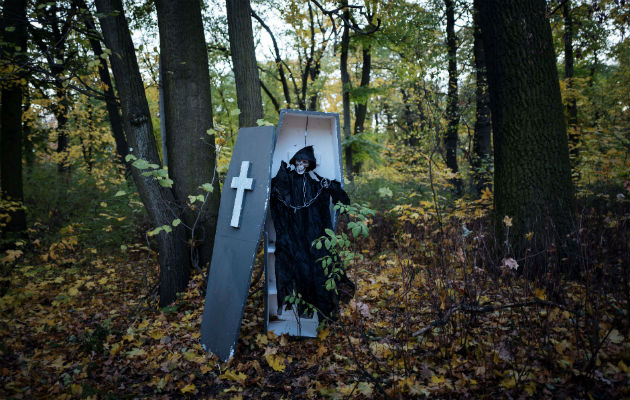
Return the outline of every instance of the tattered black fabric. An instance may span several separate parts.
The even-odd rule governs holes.
[[[349,198],[338,181],[322,178],[313,172],[307,172],[300,175],[283,161],[278,172],[271,182],[271,213],[276,233],[276,274],[279,306],[282,307],[285,297],[292,294],[294,290],[302,295],[302,299],[313,305],[325,315],[334,318],[337,313],[339,295],[353,293],[355,287],[344,274],[337,284],[339,294],[326,290],[325,283],[327,278],[321,265],[317,260],[329,254],[325,248],[318,250],[312,245],[312,241],[325,234],[325,228],[332,228],[330,208],[330,199],[335,204],[339,201],[349,205]],[[299,159],[312,160],[299,152],[292,160]],[[313,167],[315,160],[313,156]]]

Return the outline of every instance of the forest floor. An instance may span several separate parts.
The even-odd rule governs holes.
[[[560,281],[561,297],[551,295],[550,288],[524,279],[506,263],[494,273],[475,266],[471,242],[451,240],[445,247],[447,264],[439,265],[434,230],[422,217],[422,210],[406,207],[393,216],[375,218],[370,237],[356,244],[366,260],[352,267],[349,274],[357,283],[357,297],[342,308],[340,322],[322,327],[317,338],[307,339],[264,333],[262,278],[252,286],[245,310],[236,355],[225,364],[204,352],[199,342],[204,299],[203,277],[194,275],[186,292],[172,305],[159,310],[154,293],[158,272],[156,259],[140,241],[116,251],[105,251],[79,244],[72,228],[66,229],[61,240],[49,245],[35,240],[4,256],[4,272],[0,282],[0,397],[9,399],[58,398],[254,398],[258,399],[321,398],[628,398],[630,394],[630,349],[627,300],[620,290],[594,290],[587,281]],[[625,261],[613,258],[610,269]],[[461,228],[452,223],[445,234]],[[253,276],[262,265],[258,259]]]

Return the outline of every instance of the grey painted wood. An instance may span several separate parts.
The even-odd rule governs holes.
[[[230,226],[237,191],[226,184],[222,192],[212,260],[208,280],[206,298],[201,328],[201,342],[205,349],[217,355],[223,362],[231,357],[236,349],[243,313],[248,293],[253,266],[269,203],[271,157],[274,149],[274,127],[240,128],[225,182],[230,182],[241,173],[242,161],[251,161],[248,177],[253,179],[253,189],[245,191],[242,203],[241,221],[239,229]]]

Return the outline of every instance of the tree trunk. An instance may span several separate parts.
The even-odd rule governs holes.
[[[550,26],[546,16],[546,4],[544,0],[486,0],[479,2],[479,14],[486,59],[492,117],[495,175],[494,190],[496,224],[498,239],[503,240],[505,232],[503,220],[506,215],[512,218],[512,226],[509,231],[515,257],[523,255],[526,248],[549,255],[559,244],[563,244],[571,227],[571,219],[574,206],[574,193],[571,179],[566,129]],[[533,239],[527,241],[524,236],[533,232]]]
[[[123,126],[110,75],[106,59],[102,58],[103,52],[93,18],[87,5],[84,0],[73,0],[80,13],[88,31],[88,38],[94,55],[100,59],[100,63],[98,67],[99,76],[104,87],[106,107],[108,114],[113,135],[116,145],[116,149],[121,163],[126,166],[130,165],[125,162],[125,157],[129,152],[129,148],[123,130]]]
[[[193,247],[198,252],[192,255],[193,266],[199,268],[209,267],[211,259],[219,205],[219,184],[214,172],[215,166],[214,136],[206,133],[213,125],[208,60],[201,15],[201,3],[197,0],[180,1],[158,0],[156,4],[160,37],[160,52],[162,58],[166,136],[169,174],[174,181],[173,190],[179,206],[183,209],[184,220],[189,227],[194,227]],[[205,183],[213,183],[214,190],[203,207],[192,210],[186,206],[188,196],[203,193],[199,186]],[[262,100],[258,97],[259,108]],[[254,118],[253,112],[248,118]]]
[[[239,121],[240,127],[246,127],[257,126],[257,120],[263,118],[261,90],[254,45],[251,18],[251,8],[249,0],[227,0],[226,3],[230,46],[236,85],[237,103],[240,110]]]
[[[8,82],[3,82],[1,94],[0,127],[0,161],[1,199],[18,203],[20,205],[9,207],[8,213],[10,218],[5,227],[0,226],[5,235],[21,235],[26,229],[26,219],[23,206],[22,151],[22,111],[23,85],[20,81],[24,77],[22,72],[18,71]],[[24,56],[20,53],[26,50],[26,0],[6,0],[4,4],[3,21],[3,41],[0,54],[4,60],[10,60],[12,64],[20,66],[24,63]],[[13,26],[13,30],[5,29]]]
[[[473,187],[477,195],[480,195],[483,189],[489,186],[491,177],[489,176],[488,167],[491,162],[491,131],[490,112],[485,55],[479,22],[479,18],[478,14],[475,10],[473,15],[474,33],[473,31],[474,38],[473,49],[476,80],[475,96],[476,100],[476,119],[474,128],[472,170],[473,168]],[[475,0],[475,8],[478,8],[478,2],[481,0]]]
[[[342,88],[343,118],[343,136],[348,142],[351,138],[351,127],[350,104],[350,79],[348,71],[349,34],[349,27],[347,23],[344,23],[342,33],[340,59],[340,69]],[[346,176],[351,181],[353,181],[353,161],[352,146],[349,142],[345,149]],[[347,7],[347,0],[345,0],[340,4],[345,7],[343,13],[345,19],[349,21],[350,13]]]
[[[62,175],[67,175],[70,171],[68,151],[69,138],[67,131],[68,113],[70,105],[67,95],[67,89],[63,86],[61,77],[62,71],[54,72],[55,76],[55,88],[57,101],[58,103],[55,107],[55,115],[57,122],[57,152],[58,156],[57,161],[57,165],[58,173]]]
[[[124,14],[121,0],[95,0],[96,6],[100,16],[100,21],[106,46],[112,51],[110,60],[120,99],[123,123],[131,153],[140,159],[159,165],[160,161],[153,132],[149,110],[132,40]],[[159,250],[160,276],[160,306],[166,306],[175,300],[176,293],[185,289],[188,282],[190,261],[187,249],[186,231],[181,223],[169,233],[163,231],[157,235]],[[132,175],[143,203],[152,221],[155,226],[170,225],[177,216],[176,211],[170,208],[176,201],[171,189],[160,186],[154,177],[145,177],[138,168],[132,168]]]
[[[454,173],[458,172],[457,154],[458,140],[458,129],[460,116],[458,106],[458,84],[457,61],[456,57],[457,47],[455,32],[454,3],[453,0],[445,0],[447,25],[446,26],[446,32],[447,36],[446,40],[448,57],[448,82],[447,103],[446,116],[448,124],[444,139],[444,143],[446,154],[446,166]],[[452,180],[459,194],[461,190],[461,182],[459,178]]]
[[[364,89],[368,88],[370,80],[371,66],[371,45],[365,45],[362,51],[362,71],[360,87]],[[368,97],[361,99],[356,106],[355,111],[355,119],[354,134],[356,135],[364,132],[364,126],[367,115],[367,107]],[[362,163],[357,163],[356,170],[357,174],[360,171]]]
[[[571,89],[573,89],[574,65],[573,42],[573,23],[571,13],[571,7],[570,0],[567,0],[563,6],[564,32],[564,61],[565,67],[564,69],[567,88],[569,92],[567,101],[568,127],[571,160],[573,169],[577,166],[578,162],[580,137],[578,129],[578,122],[577,115],[578,111],[575,97]]]

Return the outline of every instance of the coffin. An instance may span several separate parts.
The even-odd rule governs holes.
[[[288,164],[290,159],[297,151],[306,146],[313,145],[317,164],[315,172],[325,178],[340,181],[343,187],[343,177],[339,120],[339,114],[309,111],[285,110],[280,113],[276,136],[275,150],[272,156],[271,177],[276,175],[283,160]],[[267,213],[264,236],[265,258],[265,330],[272,331],[277,334],[288,334],[293,336],[316,337],[319,322],[316,312],[312,318],[300,318],[295,310],[287,309],[286,303],[282,310],[278,309],[279,302],[276,283],[275,246],[276,235],[271,214]],[[333,225],[337,225],[332,203],[330,208],[333,219]]]

